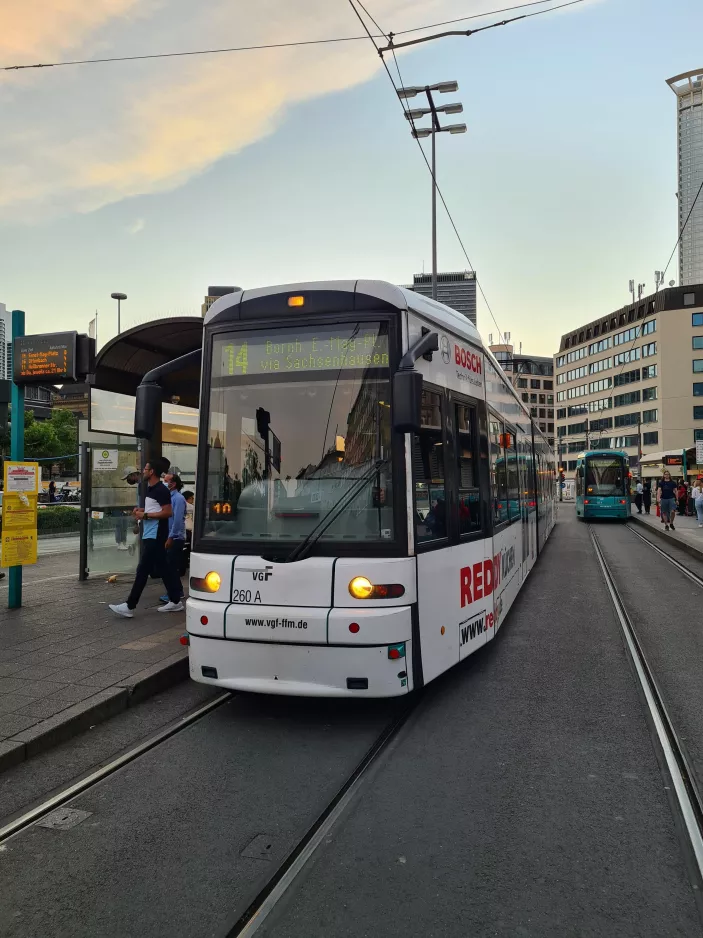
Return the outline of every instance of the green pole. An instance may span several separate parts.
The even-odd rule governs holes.
[[[685,447],[682,452],[683,459],[682,460],[683,478],[684,484],[687,484],[687,472],[686,451]]]
[[[11,391],[11,461],[22,461],[24,457],[24,386],[18,386],[13,380]],[[22,565],[10,567],[9,573],[8,608],[13,609],[22,607]],[[21,310],[12,310],[13,365],[14,363],[14,340],[25,335],[25,313]]]

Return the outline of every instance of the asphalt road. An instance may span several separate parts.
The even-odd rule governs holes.
[[[358,796],[259,932],[276,937],[384,936],[461,938],[490,936],[666,938],[701,935],[701,925],[667,794],[636,685],[585,527],[565,510],[542,558],[494,643],[430,686],[409,721],[360,787]],[[7,842],[1,852],[0,931],[3,936],[219,936],[239,917],[275,866],[319,814],[403,702],[291,700],[240,695],[75,800],[73,806],[91,814],[66,832],[35,826]],[[31,762],[7,784],[0,775],[0,798],[12,798],[13,810],[132,739],[140,726],[135,722],[98,746],[81,738],[62,748],[61,764]],[[147,711],[149,731],[164,718]],[[169,714],[186,704],[170,698]]]

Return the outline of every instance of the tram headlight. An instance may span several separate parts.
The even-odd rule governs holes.
[[[352,579],[349,584],[349,591],[353,598],[362,600],[367,599],[385,599],[398,598],[404,595],[405,591],[405,587],[401,584],[372,584],[370,580],[364,576],[357,576]]]
[[[372,597],[374,588],[373,585],[367,577],[362,576],[358,576],[353,578],[349,584],[349,592],[354,598],[361,599],[367,599]]]
[[[210,571],[203,577],[190,577],[190,587],[197,591],[215,593],[220,589],[221,583],[221,577],[219,573],[215,571]]]

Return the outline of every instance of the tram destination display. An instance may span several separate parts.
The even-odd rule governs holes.
[[[13,346],[13,378],[16,385],[73,383],[85,380],[86,375],[92,372],[94,366],[95,348],[95,340],[75,332],[68,332],[31,335],[15,338]]]

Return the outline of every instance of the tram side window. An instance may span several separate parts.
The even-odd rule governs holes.
[[[499,524],[508,520],[507,481],[505,458],[503,451],[502,442],[504,434],[504,426],[502,422],[491,414],[489,420],[490,469],[491,477],[494,523]]]
[[[458,492],[459,531],[460,535],[470,534],[481,529],[480,500],[478,466],[476,462],[477,438],[477,422],[475,408],[461,404],[455,404],[455,417],[457,432]]]
[[[447,534],[444,459],[444,448],[442,434],[442,417],[441,398],[438,393],[422,390],[421,433],[413,437],[413,467],[415,490],[416,539],[418,544],[445,538]]]
[[[503,439],[503,445],[507,470],[507,495],[509,519],[513,521],[520,518],[519,478],[515,431],[511,427],[506,427]]]

